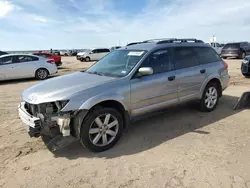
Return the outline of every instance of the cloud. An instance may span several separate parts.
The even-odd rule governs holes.
[[[249,15],[250,4],[250,0],[201,0],[128,0],[124,1],[108,0],[25,0],[20,0],[4,1],[0,1],[12,6],[11,13],[4,14],[1,24],[0,34],[5,37],[1,39],[0,48],[5,49],[13,49],[17,47],[16,41],[20,42],[19,48],[22,44],[24,49],[74,48],[103,47],[109,47],[120,44],[124,45],[129,42],[144,40],[152,38],[186,37],[198,38],[207,41],[212,35],[216,35],[218,42],[241,41],[246,41],[250,40],[249,32],[250,30],[250,13]],[[13,7],[20,7],[19,11],[13,11]],[[32,40],[29,39],[32,35]]]
[[[15,8],[15,7],[11,2],[7,1],[3,0],[5,1],[0,1],[0,19],[5,17],[9,15]]]
[[[47,21],[48,23],[48,19],[44,17],[40,16],[36,16],[36,14],[33,18],[33,20],[40,22],[46,23]]]

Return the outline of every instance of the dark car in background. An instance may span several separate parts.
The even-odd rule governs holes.
[[[241,66],[241,71],[244,76],[249,77],[250,75],[250,56],[246,56],[243,60]]]
[[[0,51],[0,56],[3,55],[9,54],[6,52]]]
[[[121,48],[121,46],[113,46],[112,48],[111,46],[111,51]]]
[[[239,42],[235,43],[229,43],[224,46],[221,52],[221,57],[224,59],[229,58],[227,57],[232,57],[244,59],[247,55],[250,55],[250,43],[246,42]]]

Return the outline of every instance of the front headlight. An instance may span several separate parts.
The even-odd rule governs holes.
[[[249,62],[249,60],[245,59],[241,62],[244,64],[250,63]]]
[[[63,101],[59,101],[48,103],[43,104],[40,106],[44,108],[46,113],[50,114],[59,112],[66,106],[69,101],[70,100],[67,100]]]

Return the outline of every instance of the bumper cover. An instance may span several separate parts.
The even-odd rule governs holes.
[[[244,74],[248,74],[249,72],[249,63],[244,63],[246,64],[242,63],[241,68],[241,72]]]
[[[31,137],[38,137],[40,136],[41,122],[40,118],[35,117],[29,114],[25,108],[25,104],[23,101],[18,107],[19,116],[21,120],[25,125],[28,132]]]

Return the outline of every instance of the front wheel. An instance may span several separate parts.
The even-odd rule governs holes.
[[[101,152],[107,150],[111,148],[117,143],[121,136],[123,131],[123,119],[121,114],[116,110],[112,108],[97,108],[92,111],[89,112],[89,113],[84,120],[81,129],[81,136],[80,140],[81,144],[88,148],[90,150],[94,152]]]
[[[87,62],[91,61],[90,60],[90,57],[86,57],[85,60]]]
[[[206,87],[203,93],[203,95],[200,101],[200,107],[201,111],[208,112],[209,112],[213,111],[216,107],[218,103],[219,99],[218,85],[215,83],[209,83]]]

